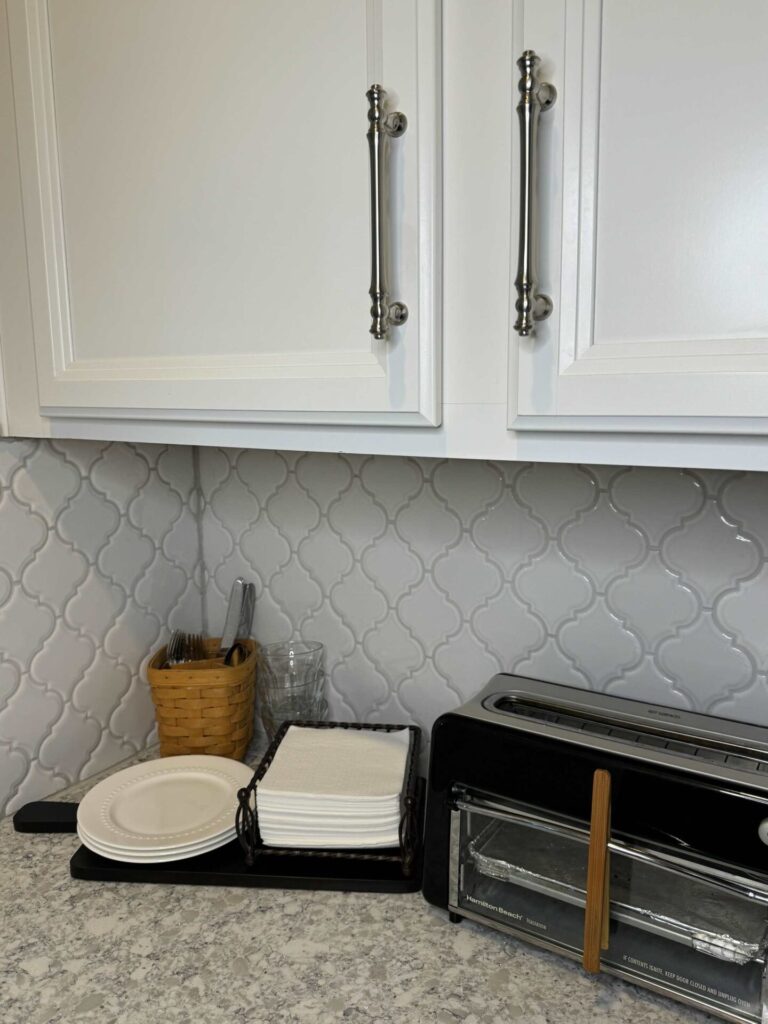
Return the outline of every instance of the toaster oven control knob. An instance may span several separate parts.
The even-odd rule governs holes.
[[[758,827],[758,837],[764,844],[768,845],[768,818],[761,821]]]

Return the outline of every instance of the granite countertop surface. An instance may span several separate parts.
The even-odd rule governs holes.
[[[0,822],[0,1021],[4,1024],[217,1024],[291,1022],[298,1024],[508,1024],[598,1024],[603,1021],[643,1024],[703,1024],[713,1018],[604,975],[590,976],[568,961],[469,922],[453,925],[420,896],[103,883],[72,880],[67,862],[79,844],[76,835],[16,834],[9,818]],[[102,775],[57,794],[58,799],[79,799]]]

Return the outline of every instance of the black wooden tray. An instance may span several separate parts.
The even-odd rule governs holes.
[[[216,850],[183,861],[146,865],[117,862],[102,857],[81,846],[70,859],[70,873],[73,878],[92,881],[209,885],[241,887],[332,890],[341,891],[393,893],[417,892],[421,889],[422,867],[422,836],[425,783],[420,777],[416,785],[418,834],[416,857],[411,874],[405,875],[396,848],[389,852],[393,855],[391,860],[362,860],[351,857],[288,857],[261,852],[250,868],[245,863],[241,846],[236,839]],[[13,820],[18,832],[76,832],[76,805],[51,802],[36,802],[21,809]]]

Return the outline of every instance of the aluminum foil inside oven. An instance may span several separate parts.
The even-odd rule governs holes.
[[[684,943],[699,951],[723,960],[739,963],[763,959],[767,943],[768,909],[765,905],[725,888],[687,877],[672,870],[612,853],[610,859],[612,916],[641,928]],[[572,904],[584,906],[586,898],[587,843],[551,834],[525,825],[500,821],[484,824],[465,846],[465,862],[487,877],[531,889]]]

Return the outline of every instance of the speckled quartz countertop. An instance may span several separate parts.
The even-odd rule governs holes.
[[[298,1024],[510,1024],[600,1024],[703,1024],[711,1018],[605,976],[589,977],[571,963],[471,923],[452,925],[419,896],[99,883],[71,880],[67,861],[78,845],[77,836],[16,834],[9,819],[0,822],[0,1020],[3,1024],[216,1024],[294,1022]],[[78,799],[99,777],[57,795],[62,799]]]

